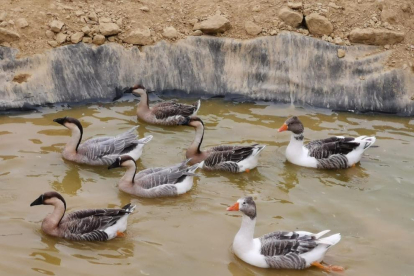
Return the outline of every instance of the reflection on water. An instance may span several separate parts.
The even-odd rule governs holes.
[[[118,190],[117,183],[124,173],[122,169],[108,171],[106,167],[81,166],[62,159],[61,152],[71,133],[51,120],[59,117],[70,116],[80,119],[84,127],[84,139],[96,136],[116,135],[136,125],[135,109],[136,101],[71,108],[44,108],[41,113],[0,116],[0,217],[2,221],[0,264],[5,275],[25,275],[29,273],[52,275],[195,275],[238,275],[304,275],[299,271],[274,271],[252,267],[239,260],[231,251],[231,243],[240,225],[240,215],[227,213],[225,209],[241,196],[252,195],[257,203],[258,217],[256,228],[256,236],[278,230],[305,230],[317,232],[327,229],[342,233],[343,240],[326,255],[326,262],[347,267],[346,275],[411,275],[414,268],[411,258],[414,251],[407,241],[411,241],[414,228],[414,187],[412,177],[414,149],[411,145],[414,131],[414,125],[411,119],[381,115],[360,115],[312,110],[284,105],[235,103],[211,100],[203,102],[199,114],[205,122],[206,129],[203,147],[207,148],[222,144],[247,144],[258,143],[267,145],[261,156],[258,168],[249,173],[235,174],[200,171],[191,192],[176,198],[150,199],[137,198]],[[47,236],[40,229],[41,220],[52,211],[50,206],[28,207],[39,194],[54,189],[65,197],[69,212],[86,208],[109,208],[120,207],[130,202],[137,205],[136,212],[129,218],[127,236],[104,243],[85,243],[66,241]],[[289,141],[289,134],[276,132],[287,116],[299,115],[305,126],[305,140],[325,138],[334,135],[376,135],[378,148],[370,148],[356,167],[340,171],[323,171],[299,167],[285,161],[284,152]],[[150,167],[171,165],[183,161],[186,149],[194,139],[194,129],[187,127],[163,127],[141,124],[136,132],[141,137],[152,134],[154,138],[145,148],[142,157],[137,163],[138,170]],[[318,269],[309,269],[305,275],[325,275]]]

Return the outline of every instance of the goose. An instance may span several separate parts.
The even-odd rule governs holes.
[[[218,146],[202,151],[200,148],[203,140],[204,132],[204,122],[198,117],[189,117],[181,124],[185,125],[195,127],[195,139],[186,152],[186,158],[191,158],[190,164],[200,163],[200,168],[208,170],[226,171],[234,173],[241,172],[248,172],[256,167],[258,163],[259,154],[265,147],[257,144],[246,146],[236,146],[224,145]]]
[[[310,141],[308,144],[304,145],[303,141],[304,137],[304,127],[300,120],[295,116],[293,116],[285,121],[285,123],[277,130],[280,132],[287,131],[291,131],[292,133],[290,142],[286,150],[286,157],[289,162],[301,166],[322,169],[345,169],[353,166],[360,161],[365,150],[372,146],[377,141],[375,137],[362,136],[354,138],[350,137],[338,136],[331,137],[326,139]]]
[[[320,238],[331,230],[326,230],[316,234],[304,231],[293,231],[289,232],[283,231],[279,231],[270,233],[258,238],[254,238],[254,233],[256,221],[256,204],[251,196],[241,198],[233,205],[227,208],[227,211],[242,211],[242,221],[241,226],[234,239],[232,247],[235,255],[245,262],[251,265],[263,268],[288,269],[304,269],[311,266],[315,266],[328,271],[343,271],[343,268],[339,266],[326,266],[321,263],[328,249],[339,242],[341,238],[340,234],[335,234],[324,238]]]
[[[138,119],[143,121],[149,124],[159,125],[170,126],[180,125],[181,122],[185,120],[185,117],[196,115],[199,109],[201,104],[200,100],[190,105],[179,103],[175,101],[165,101],[149,107],[149,103],[148,92],[142,85],[136,85],[129,90],[135,95],[140,97],[140,101],[137,107],[137,115]]]
[[[29,205],[31,206],[42,205],[50,205],[54,206],[54,211],[46,216],[42,223],[41,227],[42,231],[49,235],[66,239],[78,241],[105,241],[110,240],[116,237],[123,237],[127,226],[127,220],[129,215],[136,208],[129,203],[120,209],[88,209],[73,212],[69,214],[65,214],[66,208],[66,203],[63,197],[58,192],[50,191],[41,195]]]
[[[100,137],[89,139],[81,144],[83,133],[83,128],[78,119],[67,117],[54,119],[53,121],[62,125],[71,130],[72,134],[71,140],[66,145],[62,153],[64,159],[82,164],[95,165],[109,165],[115,160],[118,155],[128,153],[136,160],[141,156],[144,145],[148,143],[154,137],[150,135],[138,140],[136,133],[136,127],[131,128],[130,130],[115,137]]]
[[[124,155],[117,157],[114,163],[107,168],[111,169],[119,167],[126,167],[127,169],[125,174],[121,179],[118,185],[119,189],[127,193],[141,197],[150,198],[176,196],[187,192],[193,187],[193,177],[198,175],[194,173],[198,167],[198,163],[188,168],[186,165],[189,160],[183,162],[169,167],[161,167],[145,169],[136,174],[136,164],[134,158],[128,155]]]

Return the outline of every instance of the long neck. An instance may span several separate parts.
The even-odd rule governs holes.
[[[302,148],[303,144],[303,141],[304,137],[303,132],[299,134],[296,134],[292,132],[291,139],[289,145],[289,147],[300,148]]]
[[[250,218],[250,217],[243,214],[241,226],[235,238],[236,239],[239,241],[247,242],[251,242],[252,241],[254,237],[254,233],[256,221],[256,217],[253,219]]]
[[[203,140],[204,132],[204,126],[201,124],[197,126],[195,130],[195,137],[192,143],[188,149],[187,151],[187,155],[188,157],[196,154],[200,154],[202,153],[200,148]]]
[[[119,189],[123,190],[124,192],[131,193],[134,189],[134,184],[136,171],[136,167],[135,164],[127,167],[127,170],[125,174],[121,179],[119,183]]]
[[[149,110],[149,103],[148,94],[146,93],[142,93],[144,94],[140,94],[140,102],[138,103],[137,110]]]
[[[77,128],[72,128],[71,131],[72,133],[71,138],[65,147],[65,151],[69,152],[76,153],[79,145],[82,139],[82,135],[83,135],[82,131],[80,129],[76,127]]]
[[[60,200],[55,198],[51,204],[52,205],[54,206],[54,209],[52,213],[46,216],[46,218],[44,219],[42,224],[46,226],[46,227],[50,229],[57,228],[59,224],[65,213],[66,209],[64,203]]]

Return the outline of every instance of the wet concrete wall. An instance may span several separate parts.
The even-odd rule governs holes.
[[[162,93],[184,92],[189,94],[218,95],[229,95],[236,94],[247,98],[320,107],[336,110],[367,112],[382,112],[414,116],[414,73],[408,70],[394,69],[385,69],[384,65],[390,52],[379,52],[377,48],[372,46],[338,46],[316,39],[285,31],[277,36],[258,38],[245,41],[204,36],[200,37],[189,37],[172,44],[165,42],[160,42],[155,45],[143,47],[141,51],[136,47],[126,49],[120,45],[113,43],[97,47],[81,43],[57,48],[32,57],[16,59],[17,51],[6,47],[0,47],[0,110],[17,109],[46,104],[108,101],[121,94],[124,88],[140,83],[152,90]],[[337,51],[340,47],[347,52],[344,58],[337,58]]]

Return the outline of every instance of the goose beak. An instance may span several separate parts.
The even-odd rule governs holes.
[[[30,206],[41,205],[43,204],[43,195],[40,196],[34,201],[30,204]]]
[[[237,201],[235,204],[230,207],[227,208],[227,211],[239,211],[239,204]]]
[[[108,170],[119,167],[119,162],[117,159],[114,163],[109,166],[108,165]]]
[[[288,126],[285,122],[278,130],[278,132],[282,132],[288,130]]]
[[[57,118],[53,120],[53,121],[62,125],[64,125],[65,119],[66,118]]]

